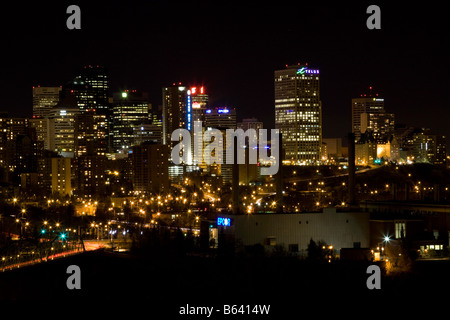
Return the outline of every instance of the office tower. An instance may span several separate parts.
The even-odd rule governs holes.
[[[107,124],[106,115],[96,113],[96,112],[87,110],[83,113],[76,114],[74,128],[75,156],[79,157],[85,155],[93,156],[96,155],[105,155],[107,151]]]
[[[127,152],[127,149],[131,148],[134,142],[136,126],[137,127],[150,122],[149,114],[151,107],[146,93],[138,92],[135,90],[125,90],[125,91],[114,93],[113,97],[112,118],[112,139],[114,152]]]
[[[187,128],[187,105],[188,88],[180,83],[178,85],[174,83],[172,86],[164,87],[162,89],[162,115],[163,137],[163,144],[169,145],[170,151],[174,144],[171,140],[171,136],[173,131],[180,128]]]
[[[207,167],[207,171],[209,171],[211,175],[221,176],[223,183],[232,183],[232,164],[226,164],[226,129],[236,129],[236,111],[234,108],[220,107],[218,108],[208,108],[205,112],[205,130],[215,129],[220,130],[223,138],[217,147],[222,150],[222,164],[213,164]],[[211,163],[216,156],[214,153],[210,154],[203,152],[203,162],[207,163]],[[203,147],[211,143],[209,141],[204,141]]]
[[[202,137],[204,128],[202,124],[202,131],[197,133],[194,129],[193,131],[195,122],[198,121],[204,123],[205,119],[205,112],[208,102],[209,97],[206,93],[206,90],[204,86],[191,86],[187,93],[186,116],[185,114],[186,122],[186,129],[191,131],[191,153],[188,157],[188,164],[197,166],[200,164],[198,160],[194,159],[194,155],[193,153],[195,144],[200,145],[202,144]]]
[[[197,87],[195,86],[191,86],[187,93],[186,118],[186,129],[190,131],[194,128],[193,127],[194,121],[200,121],[204,122],[204,116],[207,104],[208,104],[208,95],[206,94],[206,90],[204,86]]]
[[[95,66],[89,65],[78,70],[74,78],[64,86],[61,94],[63,99],[67,95],[71,94],[75,96],[80,111],[83,112],[88,109],[91,110],[95,109],[97,112],[108,115],[109,113],[109,103],[108,99],[109,91],[109,77],[105,68],[99,65]]]
[[[133,177],[133,182],[134,190],[144,193],[156,193],[168,191],[170,186],[169,181],[169,166],[168,162],[169,156],[169,147],[166,145],[149,143],[147,142],[140,145],[133,146],[132,149]]]
[[[318,164],[321,158],[322,136],[322,103],[320,99],[320,89],[319,70],[310,68],[307,64],[287,66],[285,69],[275,71],[274,75],[275,105],[275,128],[280,130],[283,146],[284,156],[284,160],[296,164],[305,164],[309,165]]]
[[[57,152],[57,153],[66,157],[73,157],[75,149],[75,121],[76,115],[80,113],[80,111],[78,107],[74,96],[68,95],[55,106],[50,113],[48,119],[48,138],[49,140],[48,145],[50,150]]]
[[[63,86],[61,94],[61,99],[69,95],[73,95],[74,96],[80,112],[83,113],[88,110],[101,114],[106,115],[106,128],[108,133],[107,146],[108,151],[111,152],[112,144],[112,135],[110,126],[112,112],[109,100],[109,76],[105,67],[97,65],[86,65],[79,69],[72,80]]]
[[[232,129],[236,129],[237,122],[236,121],[236,112],[235,108],[219,107],[214,108],[209,108],[205,110],[205,121],[204,126],[207,128],[212,128],[221,130]]]
[[[355,135],[355,141],[359,141],[362,135],[365,131],[362,130],[361,123],[361,115],[365,113],[371,115],[370,117],[374,118],[376,114],[385,113],[384,104],[384,99],[378,96],[380,94],[373,92],[373,87],[369,87],[369,91],[365,94],[361,94],[360,98],[352,98],[352,131]],[[368,125],[368,121],[366,117],[365,122],[366,129]]]
[[[62,89],[61,87],[43,87],[37,86],[39,87],[33,87],[32,94],[33,92],[33,117],[41,117],[46,118],[51,110],[59,101],[60,97],[60,93]]]

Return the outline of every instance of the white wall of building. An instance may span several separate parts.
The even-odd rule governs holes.
[[[360,212],[338,212],[333,208],[325,208],[323,213],[276,214],[238,215],[231,215],[226,217],[231,218],[231,226],[226,228],[225,233],[233,233],[236,242],[245,246],[250,245],[261,244],[267,246],[270,241],[272,245],[282,245],[287,251],[290,244],[297,244],[299,251],[306,250],[311,238],[316,242],[323,241],[328,245],[332,245],[335,250],[339,250],[342,248],[353,248],[355,243],[359,243],[361,248],[368,248],[370,243],[369,213]]]

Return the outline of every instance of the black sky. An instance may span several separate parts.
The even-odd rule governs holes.
[[[358,96],[370,85],[385,97],[386,109],[396,114],[396,121],[410,125],[428,127],[439,133],[450,135],[449,117],[450,57],[449,28],[445,9],[437,4],[415,5],[409,2],[391,3],[377,2],[381,9],[381,30],[367,30],[366,25],[366,9],[371,2],[336,2],[331,5],[320,1],[225,2],[115,1],[69,1],[43,2],[5,4],[0,11],[3,68],[0,74],[1,87],[0,108],[15,116],[30,116],[32,107],[32,85],[61,85],[72,78],[76,69],[84,65],[105,65],[109,70],[113,90],[132,88],[150,92],[152,105],[161,104],[161,87],[174,82],[206,85],[212,105],[226,105],[237,108],[238,118],[256,117],[272,128],[274,119],[273,72],[287,64],[308,62],[311,67],[319,68],[321,73],[321,92],[325,137],[343,137],[350,130],[351,98]],[[75,3],[81,7],[81,30],[67,30],[66,25],[66,7]]]

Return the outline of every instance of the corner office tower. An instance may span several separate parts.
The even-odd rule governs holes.
[[[307,65],[298,65],[288,66],[284,69],[275,71],[274,75],[275,107],[275,128],[280,130],[282,137],[283,149],[283,153],[282,157],[285,163],[295,164],[312,165],[319,164],[321,159],[322,135],[322,104],[320,98],[319,70],[311,68]]]

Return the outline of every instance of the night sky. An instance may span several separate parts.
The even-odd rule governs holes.
[[[84,65],[105,65],[109,70],[112,91],[129,88],[147,91],[154,106],[161,104],[161,87],[176,82],[187,84],[203,84],[207,88],[212,106],[228,106],[237,108],[238,118],[256,117],[264,122],[266,127],[274,127],[273,73],[287,64],[308,63],[310,67],[320,69],[323,112],[324,137],[344,137],[350,129],[351,99],[358,96],[371,86],[384,97],[387,111],[396,113],[396,122],[416,126],[429,127],[436,132],[450,136],[449,115],[450,62],[449,23],[444,8],[435,4],[426,7],[404,1],[400,4],[338,1],[331,5],[317,1],[302,1],[236,2],[106,1],[40,1],[32,4],[17,2],[2,5],[0,12],[0,28],[2,36],[2,58],[0,110],[9,111],[11,116],[30,116],[32,111],[32,85],[49,86],[62,85],[71,79],[78,68]],[[67,30],[66,25],[66,9],[72,3],[81,7],[81,30]],[[366,9],[372,3],[381,7],[381,30],[368,30],[366,26]]]

